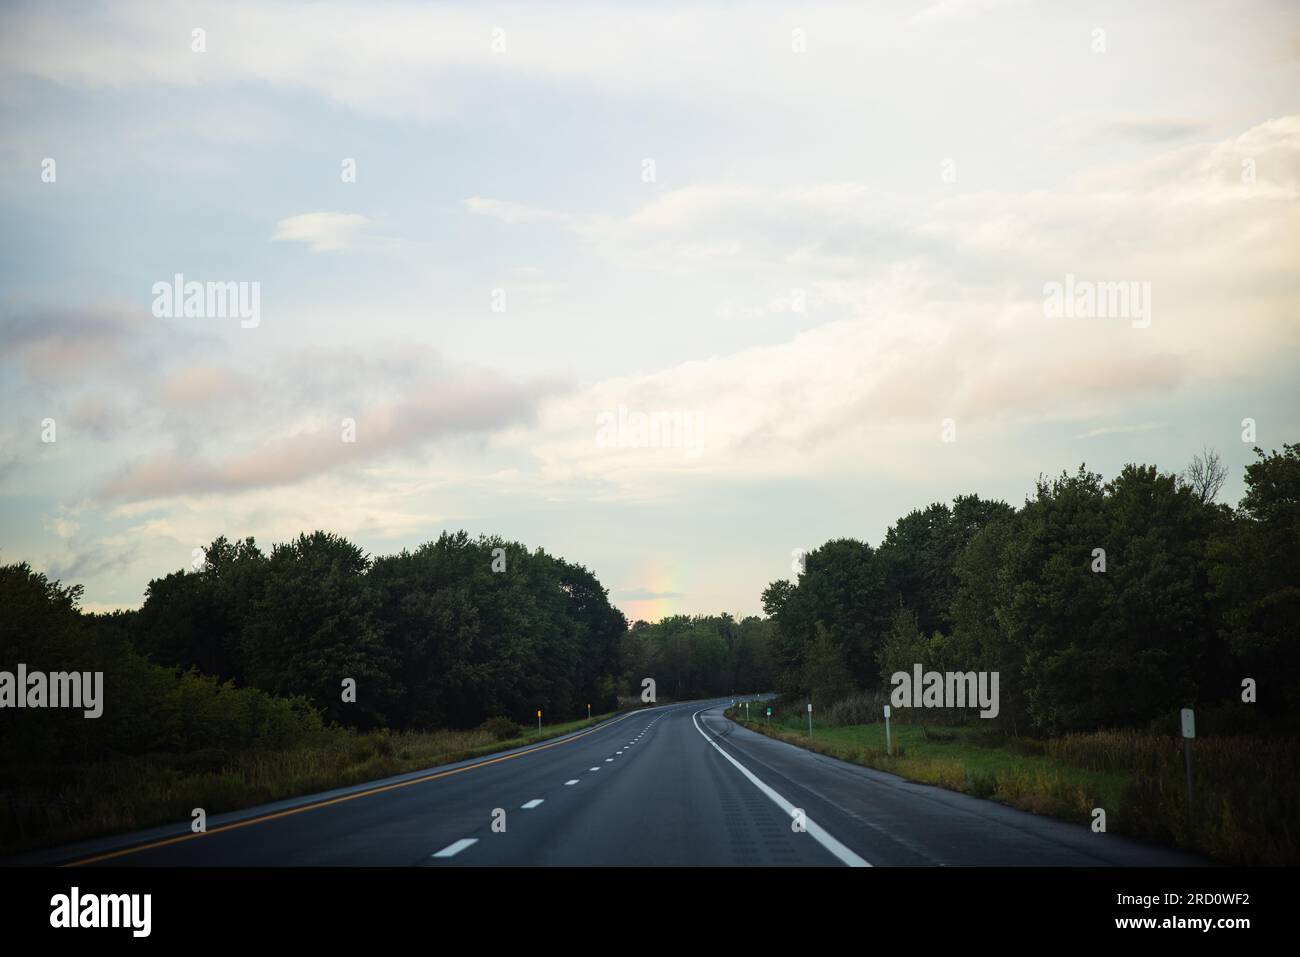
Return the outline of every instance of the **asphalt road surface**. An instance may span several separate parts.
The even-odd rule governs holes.
[[[6,862],[162,866],[360,865],[445,867],[510,865],[899,866],[1149,866],[1203,864],[1189,855],[1064,823],[825,757],[747,731],[722,716],[727,700],[670,705],[634,711],[584,732],[518,750],[209,819],[207,834],[193,835],[188,823],[61,848]]]

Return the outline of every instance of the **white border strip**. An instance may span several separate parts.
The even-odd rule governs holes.
[[[714,749],[739,770],[744,776],[788,815],[793,818],[796,808],[781,795],[763,782],[717,744],[700,726],[697,716],[707,709],[701,709],[691,716],[696,729]],[[806,832],[847,867],[872,867],[870,863],[852,851],[828,833],[809,818],[805,817]]]

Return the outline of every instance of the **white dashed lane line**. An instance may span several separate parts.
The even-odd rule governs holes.
[[[443,859],[454,857],[474,844],[478,842],[478,838],[465,838],[454,842],[431,856]],[[658,719],[654,719],[625,747],[631,747],[645,735]],[[521,809],[534,809],[541,805],[545,799],[538,798],[532,799],[521,805]],[[580,783],[580,779],[574,778],[565,782],[565,786],[572,786]],[[588,771],[595,772],[601,770],[601,766],[592,766]],[[613,763],[614,757],[605,758],[605,763]],[[618,750],[615,755],[622,755],[624,751]]]
[[[458,840],[432,855],[435,858],[448,858],[453,857],[470,846],[477,842],[477,838],[467,838]]]

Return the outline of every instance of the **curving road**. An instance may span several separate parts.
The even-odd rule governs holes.
[[[722,716],[725,701],[670,705],[633,711],[584,732],[510,752],[209,819],[208,834],[192,835],[187,824],[47,851],[6,863],[167,866],[366,865],[389,866],[600,865],[1103,866],[1200,864],[1195,857],[1042,817],[815,754],[743,729]]]

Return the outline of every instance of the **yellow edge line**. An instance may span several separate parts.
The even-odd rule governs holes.
[[[180,835],[66,863],[59,866],[68,867],[83,866],[181,842],[217,834],[364,797],[445,777],[566,744],[611,726],[645,709],[639,709],[563,739],[461,767],[434,773],[406,781],[399,782],[229,824],[207,831]]]

